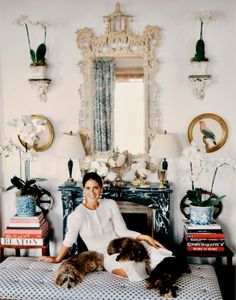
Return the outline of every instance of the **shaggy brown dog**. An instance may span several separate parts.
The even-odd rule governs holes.
[[[130,261],[141,262],[145,262],[146,266],[146,270],[147,274],[150,274],[150,258],[148,253],[144,245],[140,242],[132,238],[126,237],[124,238],[118,238],[111,241],[108,246],[107,251],[109,255],[116,254],[114,253],[119,253],[119,254],[116,259],[118,261]]]
[[[103,270],[103,255],[97,252],[93,251],[85,251],[73,256],[62,263],[57,271],[55,280],[55,284],[65,288],[73,288],[83,280],[85,274],[92,272],[96,270],[100,271]]]

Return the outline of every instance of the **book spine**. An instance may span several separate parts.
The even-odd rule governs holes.
[[[185,241],[190,242],[201,242],[205,243],[203,242],[212,243],[221,243],[225,241],[224,239],[210,239],[194,238],[185,238]]]
[[[6,238],[2,237],[1,240],[1,244],[4,245],[22,245],[27,246],[40,245],[44,245],[45,241],[45,239],[43,238],[38,238],[40,239],[34,238]]]
[[[39,228],[45,223],[45,219],[43,219],[42,222],[38,223],[33,223],[17,222],[11,223],[11,221],[7,227],[8,228],[16,229],[17,228],[27,228],[32,229]]]
[[[184,229],[185,227],[186,231],[193,230],[222,230],[221,225],[217,224],[203,225],[190,225],[184,224]]]
[[[224,242],[216,242],[212,243],[200,242],[187,242],[187,247],[189,246],[193,246],[208,247],[213,247],[224,246]]]
[[[189,239],[223,239],[225,238],[224,233],[186,233],[185,231],[185,235],[184,233],[186,239],[188,240]]]
[[[43,234],[47,229],[48,231],[48,221],[46,221],[41,227],[37,229],[33,228],[34,229],[26,228],[28,229],[22,228],[6,228],[4,231],[4,235],[7,234],[13,233],[24,234],[40,234],[38,233]]]
[[[11,218],[10,221],[11,224],[16,223],[34,223],[32,224],[37,223],[41,223],[43,220],[43,218],[37,219],[29,219],[23,218],[25,219],[21,218],[23,219],[17,219]]]
[[[39,222],[43,220],[44,218],[44,216],[41,212],[41,214],[37,216],[27,217],[22,217],[14,216],[10,218],[10,222],[30,222],[34,223],[35,222]]]
[[[47,230],[43,233],[34,234],[30,233],[12,233],[4,234],[3,237],[6,238],[43,238],[48,234],[48,230]]]
[[[205,246],[187,246],[187,251],[207,251],[205,252],[209,251],[209,252],[211,251],[216,252],[214,251],[219,252],[223,252],[225,250],[224,246],[209,247]]]
[[[184,232],[186,232],[190,234],[197,233],[222,233],[222,229],[187,229],[185,228]]]

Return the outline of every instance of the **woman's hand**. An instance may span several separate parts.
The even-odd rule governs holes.
[[[37,260],[46,262],[55,263],[59,263],[60,261],[57,257],[47,256],[40,256],[42,257],[38,257]]]
[[[145,241],[152,246],[156,248],[166,248],[163,245],[153,238],[151,236],[147,235],[140,234],[137,238],[137,240],[141,241]]]

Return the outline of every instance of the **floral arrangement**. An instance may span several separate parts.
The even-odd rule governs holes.
[[[22,166],[24,162],[25,167],[24,170],[25,179],[27,182],[30,178],[30,162],[34,160],[36,156],[36,152],[34,149],[38,144],[40,137],[40,133],[44,131],[46,125],[43,121],[39,120],[34,123],[30,115],[24,115],[19,118],[15,118],[10,122],[8,122],[8,125],[16,128],[17,130],[18,143],[14,142],[11,138],[7,140],[6,145],[0,145],[0,153],[5,157],[9,157],[15,153],[15,152],[19,152],[20,166],[20,178],[23,178]]]
[[[32,60],[31,66],[46,66],[46,57],[45,59],[46,51],[46,40],[48,23],[44,21],[38,21],[34,22],[30,20],[28,16],[22,15],[19,18],[13,22],[20,26],[24,26],[26,31],[28,44],[30,54],[31,62]],[[31,44],[29,29],[29,25],[34,26],[38,26],[42,28],[44,32],[44,38],[42,43],[40,43],[36,50],[36,51],[32,49]]]
[[[226,166],[231,166],[236,171],[236,161],[229,159],[222,159],[218,161],[210,160],[205,152],[205,148],[203,146],[199,146],[195,141],[192,141],[191,145],[187,147],[183,150],[183,155],[187,161],[189,165],[188,169],[185,173],[183,178],[188,180],[191,184],[191,190],[187,190],[187,195],[191,203],[196,206],[211,206],[216,205],[226,196],[217,197],[213,192],[214,185],[216,178],[218,172],[221,167]],[[206,192],[203,188],[195,187],[200,178],[202,173],[207,173],[213,169],[213,176],[210,187],[209,198],[205,200],[203,196]]]

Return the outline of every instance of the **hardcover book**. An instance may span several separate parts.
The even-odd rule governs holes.
[[[195,232],[197,233],[187,232],[185,230],[184,235],[184,236],[186,240],[193,239],[212,239],[210,240],[219,239],[224,239],[225,237],[223,232],[207,232],[203,233]]]
[[[32,229],[39,228],[47,221],[43,218],[41,221],[35,222],[36,221],[30,222],[24,222],[23,220],[20,222],[11,222],[11,220],[7,227],[8,228],[16,229],[17,228],[27,228]]]
[[[226,249],[225,248],[224,246],[214,246],[216,247],[212,246],[211,247],[205,246],[187,246],[187,251],[199,251],[214,252],[222,252]]]
[[[28,216],[30,217],[22,216],[14,215],[14,216],[10,218],[10,223],[37,223],[41,222],[44,218],[44,216],[42,212],[38,212],[33,216]]]
[[[9,228],[7,227],[4,231],[4,237],[7,234],[45,234],[49,227],[48,221],[46,221],[39,227],[41,228],[24,228],[26,227],[21,228],[17,227],[18,228]]]
[[[1,237],[1,244],[4,245],[14,245],[35,246],[41,246],[45,244],[46,244],[46,237],[44,238],[11,238]]]
[[[198,225],[192,224],[188,221],[184,221],[184,228],[185,228],[187,232],[191,232],[191,230],[222,230],[221,225],[215,221],[214,220],[211,224],[205,225]]]

